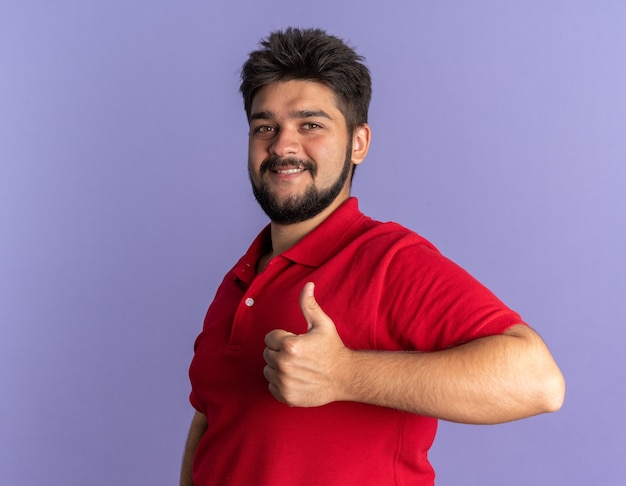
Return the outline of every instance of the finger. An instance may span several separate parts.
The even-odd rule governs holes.
[[[266,347],[263,352],[263,357],[267,365],[275,369],[277,368],[277,359],[279,352]]]
[[[264,367],[263,372],[265,379],[269,382],[267,383],[273,384],[275,379],[275,375],[276,373],[274,369],[270,366],[268,365]]]
[[[282,346],[282,342],[285,338],[290,336],[294,336],[294,334],[280,329],[276,329],[266,334],[264,341],[266,346],[271,349],[275,351],[280,351]]]
[[[303,288],[300,295],[300,306],[304,317],[308,325],[308,332],[315,328],[323,326],[332,325],[332,322],[316,301],[314,293],[315,286],[313,282],[307,282]]]
[[[268,388],[273,397],[278,401],[283,402],[281,403],[286,403],[286,402],[279,390],[278,387],[271,383],[269,383]]]
[[[276,370],[269,366],[265,366],[263,372],[265,377],[268,383],[268,389],[274,398],[279,401],[283,403],[287,403],[280,390],[278,382],[277,374]]]

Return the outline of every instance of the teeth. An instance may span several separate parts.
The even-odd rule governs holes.
[[[293,169],[288,169],[278,170],[277,172],[281,174],[291,175],[292,174],[298,173],[303,171],[305,169],[299,168],[295,168]]]

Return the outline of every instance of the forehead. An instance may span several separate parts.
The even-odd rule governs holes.
[[[271,83],[261,88],[254,97],[251,106],[251,118],[258,113],[269,113],[279,116],[296,111],[325,111],[336,117],[344,118],[339,108],[334,92],[325,85],[314,81],[291,80]]]

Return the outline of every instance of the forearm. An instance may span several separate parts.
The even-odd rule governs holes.
[[[556,410],[561,406],[564,393],[563,377],[542,340],[526,326],[516,326],[504,335],[484,338],[447,350],[429,353],[351,351],[340,373],[338,398],[367,403],[403,410],[455,422],[485,424],[505,422]]]
[[[194,486],[192,474],[193,468],[193,460],[197,446],[200,440],[207,428],[207,423],[206,418],[203,414],[196,412],[192,420],[187,441],[186,442],[181,469],[180,486]]]

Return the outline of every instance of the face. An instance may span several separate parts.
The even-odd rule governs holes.
[[[287,81],[273,83],[262,88],[254,97],[251,108],[249,142],[249,173],[254,194],[262,208],[274,223],[288,225],[308,220],[325,211],[332,211],[349,197],[350,179],[353,165],[359,164],[365,156],[369,143],[369,128],[365,126],[356,128],[354,136],[349,136],[344,117],[338,108],[332,90],[319,83],[308,81]]]

